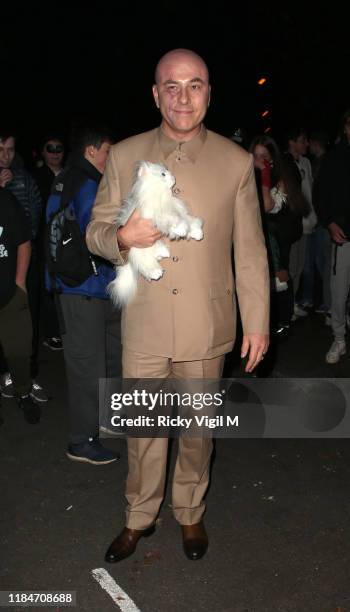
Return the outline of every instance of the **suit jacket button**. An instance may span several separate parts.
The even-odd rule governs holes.
[[[178,294],[178,289],[173,289],[172,292],[175,296],[176,295]]]
[[[178,256],[173,256],[172,260],[173,258],[173,262],[178,262],[179,259]]]
[[[228,288],[227,290],[227,294],[230,295],[231,292]]]

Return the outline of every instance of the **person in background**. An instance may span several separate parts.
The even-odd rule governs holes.
[[[314,305],[315,298],[314,294],[315,274],[317,272],[322,282],[322,297],[320,302],[315,305],[315,312],[325,315],[326,324],[330,324],[331,314],[330,315],[331,305],[330,280],[331,274],[331,241],[329,233],[319,222],[315,229],[309,237],[309,247],[306,252],[305,262],[303,276],[303,286],[301,302],[304,305]],[[328,135],[321,129],[310,134],[309,143],[309,149],[314,185],[328,149]],[[314,191],[312,198],[316,214],[317,214]]]
[[[59,325],[54,298],[53,294],[47,291],[45,287],[45,230],[46,208],[48,199],[50,195],[53,182],[55,178],[62,170],[65,150],[63,140],[57,136],[53,134],[45,136],[41,142],[40,151],[41,166],[37,167],[33,174],[39,188],[43,204],[42,214],[37,237],[37,244],[40,272],[41,290],[40,319],[44,335],[43,345],[53,350],[62,350],[63,347],[59,329]]]
[[[66,454],[70,460],[98,465],[111,463],[119,459],[119,455],[101,444],[99,438],[99,378],[119,378],[121,373],[120,312],[113,305],[106,292],[107,285],[115,278],[115,268],[108,262],[100,258],[96,263],[96,274],[92,272],[88,278],[78,286],[71,287],[64,284],[59,277],[53,279],[47,274],[47,289],[58,289],[58,300],[62,315],[64,327],[62,337],[67,378],[70,418],[70,430],[68,446]],[[83,126],[76,137],[74,150],[66,167],[55,181],[47,206],[46,216],[48,222],[52,215],[58,211],[63,197],[78,222],[82,235],[85,236],[86,227],[90,220],[91,212],[101,178],[104,171],[111,142],[107,130],[93,126]]]
[[[16,139],[13,131],[0,128],[0,185],[15,196],[28,218],[31,228],[31,237],[32,245],[30,262],[26,282],[33,334],[32,339],[31,372],[32,384],[30,392],[31,397],[40,402],[48,402],[48,395],[36,379],[39,374],[38,354],[39,344],[40,300],[40,276],[36,240],[38,234],[42,210],[42,202],[38,187],[32,176],[27,172],[23,166],[16,163]],[[10,372],[3,355],[0,354],[1,392],[6,398],[14,396],[14,391]]]
[[[284,157],[285,163],[288,164],[290,172],[297,170],[300,176],[302,192],[309,208],[309,213],[303,217],[303,234],[300,239],[293,244],[290,255],[290,273],[293,284],[295,302],[294,307],[294,318],[308,316],[308,311],[296,302],[296,296],[299,289],[299,285],[304,268],[306,251],[308,240],[308,236],[312,234],[317,223],[317,217],[312,206],[312,172],[310,162],[306,156],[308,149],[308,140],[305,130],[301,128],[292,128],[287,133],[288,150]]]
[[[41,164],[37,165],[37,169],[33,174],[39,188],[44,207],[45,207],[51,192],[53,181],[63,168],[65,149],[62,139],[55,135],[47,135],[42,139],[40,147],[40,158]]]
[[[13,394],[28,423],[35,424],[40,420],[41,411],[39,405],[34,402],[30,394],[32,383],[30,375],[30,361],[32,333],[26,286],[26,279],[31,253],[31,234],[30,225],[23,209],[12,194],[0,186],[0,339],[12,376]]]
[[[264,222],[268,248],[272,286],[271,303],[272,307],[271,312],[272,331],[280,337],[288,332],[293,313],[294,303],[293,289],[289,273],[289,261],[291,246],[302,236],[302,217],[306,210],[300,186],[300,181],[293,180],[296,174],[290,172],[289,167],[285,164],[276,142],[273,138],[266,134],[255,136],[249,148],[254,157],[254,162],[258,190]]]
[[[335,146],[326,156],[318,172],[314,190],[315,203],[322,225],[328,229],[332,242],[331,297],[331,322],[334,339],[325,357],[327,364],[336,364],[342,356],[346,354],[346,343],[345,339],[347,312],[347,303],[350,287],[350,109],[348,109],[341,118],[339,142]]]

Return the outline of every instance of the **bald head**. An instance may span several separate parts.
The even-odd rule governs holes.
[[[184,49],[176,49],[165,54],[158,63],[155,75],[156,82],[152,89],[155,102],[162,116],[162,129],[173,140],[184,142],[190,140],[198,134],[201,129],[201,125],[209,104],[210,96],[210,89],[207,66],[201,57],[192,51]]]
[[[180,48],[168,52],[162,56],[157,65],[155,71],[155,83],[158,84],[161,82],[164,71],[168,71],[173,66],[178,66],[182,64],[186,65],[187,64],[197,65],[200,73],[205,78],[208,83],[209,79],[209,74],[207,66],[203,59],[196,53],[190,50]]]

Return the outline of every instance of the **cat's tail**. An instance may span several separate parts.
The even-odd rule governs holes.
[[[138,279],[137,274],[131,266],[129,262],[125,265],[118,267],[116,277],[107,287],[107,292],[115,305],[121,307],[125,305],[135,296],[137,288],[137,281]]]

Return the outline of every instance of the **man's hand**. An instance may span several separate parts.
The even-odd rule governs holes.
[[[333,222],[327,226],[330,233],[332,240],[337,244],[342,244],[346,242],[347,242],[347,238],[342,229],[335,223]]]
[[[283,269],[276,271],[276,275],[280,282],[288,282],[289,278],[289,275],[287,270]]]
[[[128,248],[134,247],[141,248],[145,248],[153,246],[154,243],[162,237],[162,234],[154,226],[150,220],[141,218],[139,212],[135,210],[125,225],[117,230],[117,239],[121,247]]]
[[[249,354],[248,361],[246,365],[245,372],[252,372],[256,366],[260,363],[268,349],[269,345],[269,335],[257,334],[248,334],[243,336],[242,346],[241,351],[241,358],[245,357]]]
[[[0,185],[1,187],[5,187],[8,183],[12,181],[13,175],[10,169],[2,169],[0,172]]]

